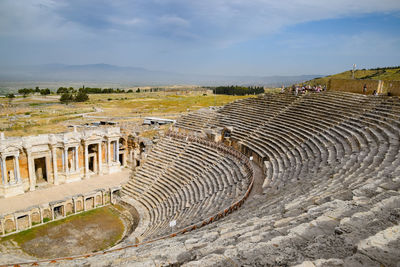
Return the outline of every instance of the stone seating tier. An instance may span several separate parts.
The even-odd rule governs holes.
[[[147,239],[156,238],[169,233],[173,230],[169,226],[169,221],[176,220],[178,229],[185,227],[219,212],[233,203],[241,199],[248,189],[252,175],[252,170],[249,163],[244,164],[226,147],[203,140],[197,140],[192,137],[171,134],[160,140],[149,155],[147,160],[135,173],[130,181],[123,188],[123,192],[146,207],[150,215],[150,221],[148,229],[143,233],[142,238]]]
[[[400,259],[400,100],[396,97],[378,97],[330,91],[321,93],[296,96],[288,94],[267,94],[263,96],[235,101],[215,111],[197,111],[182,117],[176,124],[176,128],[189,129],[197,133],[209,127],[233,127],[231,139],[233,146],[249,157],[253,155],[255,163],[260,166],[264,180],[263,193],[249,199],[233,214],[219,219],[217,223],[210,224],[185,234],[140,245],[136,248],[128,248],[70,261],[60,261],[61,265],[120,265],[247,266],[397,266]],[[243,193],[249,187],[251,168],[241,157],[223,147],[202,140],[197,142],[183,138],[165,137],[148,157],[148,164],[144,164],[124,189],[125,192],[145,205],[149,211],[150,223],[144,234],[147,240],[170,234],[169,221],[176,219],[179,229],[187,227],[196,219],[203,219],[242,198]],[[160,162],[157,168],[157,158]]]

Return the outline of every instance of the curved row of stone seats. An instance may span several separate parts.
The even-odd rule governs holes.
[[[356,130],[360,127],[359,119],[363,119],[363,128],[368,125],[367,116],[370,122],[377,113],[383,111],[385,98],[379,97],[369,97],[354,94],[331,92],[320,94],[310,94],[300,97],[296,97],[284,94],[273,95],[237,101],[222,108],[218,111],[219,117],[218,125],[227,126],[234,126],[232,138],[237,139],[242,146],[243,153],[249,149],[258,155],[260,165],[264,165],[268,181],[277,181],[269,185],[284,185],[287,181],[299,179],[309,176],[309,172],[323,174],[328,173],[331,165],[345,161],[348,155],[356,152],[360,153],[358,161],[364,160],[374,162],[371,166],[376,168],[380,166],[376,158],[384,158],[387,153],[382,146],[377,150],[377,140],[384,140],[390,137],[394,143],[397,131],[387,124],[375,126],[371,124],[372,128],[360,133]],[[273,103],[282,103],[277,112],[272,107]],[[268,101],[270,110],[266,109],[267,105],[263,105],[263,101]],[[290,99],[285,106],[281,99]],[[362,146],[366,144],[371,144],[371,148]],[[244,130],[251,134],[243,134]],[[391,155],[395,152],[387,152]],[[370,160],[375,157],[375,161]]]
[[[243,198],[248,189],[252,179],[252,169],[248,159],[239,153],[225,146],[194,137],[170,132],[155,146],[145,162],[134,174],[130,180],[123,188],[123,192],[146,207],[150,216],[149,226],[144,232],[141,237],[148,240],[169,234],[174,231],[202,221],[218,213]],[[176,220],[176,227],[170,229],[169,222]]]
[[[237,137],[246,136],[250,134],[252,130],[256,129],[259,125],[267,122],[266,118],[272,118],[282,110],[292,103],[301,98],[300,96],[298,97],[286,94],[266,94],[265,96],[240,100],[235,101],[224,106],[216,112],[211,110],[203,109],[197,111],[181,117],[176,123],[175,127],[196,132],[200,132],[204,129],[217,126],[232,126],[236,129],[232,136]]]
[[[265,172],[264,193],[246,201],[244,205],[233,215],[220,219],[217,224],[208,225],[184,235],[145,244],[136,248],[131,248],[72,261],[61,261],[61,265],[79,265],[88,264],[108,266],[117,265],[141,266],[146,265],[223,266],[396,266],[400,260],[400,102],[397,97],[377,97],[338,92],[326,92],[298,97],[272,116],[265,116],[266,122],[252,128],[252,134],[232,136],[244,153],[250,154]],[[154,222],[159,223],[147,233],[154,238],[159,233],[168,233],[168,222],[175,216],[184,221],[218,204],[227,194],[235,194],[227,179],[218,179],[214,185],[217,193],[187,207],[182,204],[182,199],[186,200],[189,195],[199,195],[199,185],[179,191],[150,212]],[[225,111],[224,118],[231,116],[238,126],[242,120],[246,123],[252,118],[235,112],[235,105],[241,106],[241,100],[231,104],[231,112]],[[229,169],[218,164],[206,170],[209,181],[219,173],[227,175]],[[204,189],[203,194],[212,189],[206,179],[202,179]],[[247,173],[239,163],[232,173]],[[191,147],[188,143],[180,152],[177,166],[182,163],[180,155],[185,154],[186,148]],[[175,166],[175,161],[169,161],[167,156],[163,166]],[[198,160],[207,164],[208,157],[202,155]],[[221,117],[221,108],[215,117]],[[190,157],[197,155],[189,152]],[[276,98],[285,98],[281,94]],[[262,117],[258,113],[257,120]]]
[[[186,116],[182,116],[178,122],[176,122],[176,125],[180,128],[194,132],[198,132],[202,131],[199,129],[203,129],[206,128],[209,123],[213,123],[214,124],[217,120],[217,116],[220,115],[214,111],[216,110],[212,110],[205,108],[204,108],[194,112],[190,113]]]
[[[143,245],[136,248],[129,248],[106,254],[101,254],[91,258],[84,258],[71,261],[59,261],[60,266],[72,266],[90,264],[101,266],[127,265],[132,266],[156,265],[211,266],[292,266],[297,265],[302,266],[374,266],[396,266],[400,259],[400,181],[398,173],[396,177],[384,178],[386,182],[373,179],[357,181],[357,189],[352,189],[342,184],[336,175],[332,177],[322,177],[315,184],[311,181],[299,181],[291,186],[283,187],[278,191],[258,196],[248,200],[235,214],[219,220],[217,224],[208,225],[183,235]],[[393,184],[389,189],[387,185],[389,180]],[[325,182],[332,183],[328,188]],[[57,262],[50,265],[57,266]],[[332,185],[337,180],[336,185]]]

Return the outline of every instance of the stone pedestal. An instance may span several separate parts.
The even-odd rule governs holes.
[[[7,185],[0,185],[0,197],[6,197],[4,198],[15,196],[17,195],[24,194],[24,190],[22,182],[17,184]]]

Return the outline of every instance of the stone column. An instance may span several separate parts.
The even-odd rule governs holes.
[[[78,153],[79,147],[78,145],[76,148],[75,146],[75,171],[79,171],[79,157]]]
[[[111,163],[111,143],[109,139],[107,139],[107,164],[110,165]]]
[[[52,146],[51,151],[52,155],[53,171],[53,181],[55,185],[57,185],[59,184],[58,175],[57,164],[57,160],[56,147]]]
[[[14,220],[16,231],[17,233],[19,231],[18,220],[16,216],[14,216]]]
[[[127,164],[128,153],[126,149],[124,150],[123,159],[123,164],[121,165],[126,166]]]
[[[29,212],[28,217],[28,223],[30,229],[32,226],[31,212],[30,214]]]
[[[118,162],[119,162],[119,141],[115,141],[116,150],[115,157],[115,161]]]
[[[88,145],[85,141],[84,143],[84,156],[85,168],[85,172],[84,177],[85,175],[84,179],[89,178],[89,170],[88,153]]]
[[[1,157],[0,165],[1,163],[1,168],[2,184],[5,185],[7,181],[6,165],[5,158],[5,157],[3,154]]]
[[[54,206],[50,205],[51,212],[52,218],[53,221],[55,218],[54,210]]]
[[[68,147],[64,147],[64,158],[65,174],[67,175],[69,173],[68,160]]]
[[[98,174],[101,174],[102,170],[102,142],[99,142],[98,147]]]
[[[74,215],[77,211],[76,202],[78,200],[75,198],[71,199],[73,200],[73,209]]]
[[[39,207],[40,220],[42,224],[43,222],[43,208]]]
[[[22,181],[20,176],[19,159],[19,154],[18,154],[14,156],[14,167],[15,171],[14,171],[16,178],[15,176],[16,180],[16,183],[21,183]]]
[[[26,151],[27,155],[28,169],[29,183],[30,187],[29,189],[30,191],[34,191],[35,190],[36,182],[36,177],[34,173],[33,168],[34,168],[32,155],[30,149],[27,149]]]
[[[1,220],[0,224],[1,222],[1,229],[2,235],[5,235],[5,231],[4,226],[5,221],[3,220]]]

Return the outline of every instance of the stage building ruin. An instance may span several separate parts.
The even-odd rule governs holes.
[[[121,168],[130,166],[134,168],[145,158],[149,143],[133,134],[128,134],[119,127],[112,126],[79,130],[75,126],[73,131],[59,134],[47,134],[35,136],[5,138],[4,133],[0,133],[0,168],[1,172],[0,191],[0,197],[9,197],[21,194],[45,186],[62,184],[87,179],[94,175],[100,175],[113,173],[121,171]]]

